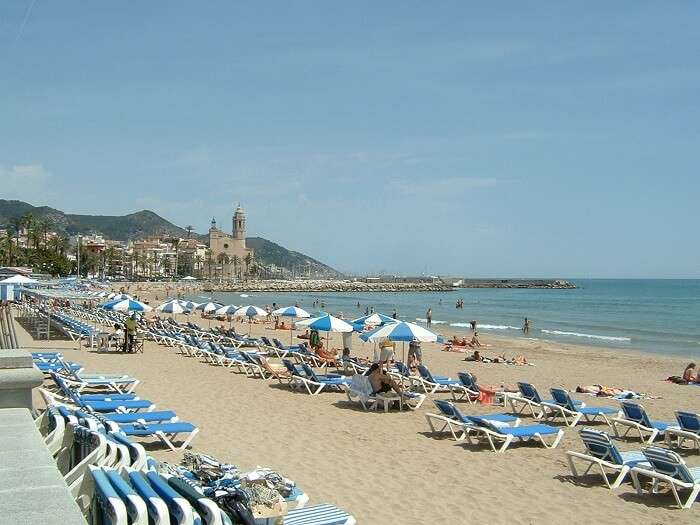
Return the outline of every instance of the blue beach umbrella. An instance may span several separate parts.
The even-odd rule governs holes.
[[[155,310],[165,313],[175,314],[182,313],[186,312],[187,310],[181,303],[180,301],[176,300],[170,300],[158,306]]]
[[[327,341],[327,347],[329,344],[330,332],[338,332],[345,333],[353,331],[353,326],[345,321],[328,314],[318,317],[304,320],[296,322],[295,325],[297,328],[301,327],[313,330],[328,332]]]
[[[200,303],[192,302],[194,301],[179,300],[180,304],[189,312],[193,311]]]
[[[103,304],[100,307],[106,310],[115,311],[121,311],[144,312],[151,311],[152,307],[141,302],[131,299],[125,299],[121,300],[113,300]]]
[[[223,306],[222,304],[213,302],[208,302],[204,303],[201,303],[194,307],[194,310],[198,310],[203,312],[206,313],[212,312],[217,310]]]
[[[379,313],[374,313],[359,318],[352,321],[353,326],[357,332],[362,331],[366,327],[375,327],[397,322],[397,320],[389,316]]]
[[[372,331],[359,335],[363,341],[401,341],[404,345],[404,354],[403,358],[405,362],[405,342],[417,341],[424,342],[444,342],[442,337],[416,324],[402,321],[389,324],[379,327]]]
[[[218,315],[233,315],[240,307],[236,305],[227,305],[222,307],[218,309],[214,312]]]
[[[298,307],[294,306],[288,307],[283,307],[273,311],[272,314],[287,317],[303,319],[309,318],[310,314],[306,311]],[[290,344],[293,344],[293,339],[294,323],[290,323]]]
[[[267,311],[263,309],[253,305],[249,305],[247,306],[242,306],[235,311],[233,315],[235,317],[248,317],[249,321],[249,336],[250,334],[250,327],[252,323],[252,318],[258,316],[268,316]]]

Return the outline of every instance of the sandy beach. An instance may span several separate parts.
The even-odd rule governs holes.
[[[153,400],[160,409],[172,409],[201,428],[192,448],[244,467],[267,465],[291,478],[317,502],[330,502],[349,511],[363,524],[469,523],[608,523],[689,523],[697,521],[699,506],[683,511],[672,509],[672,496],[638,497],[630,482],[611,492],[596,474],[573,481],[563,453],[567,450],[583,450],[577,430],[565,428],[565,437],[555,451],[534,445],[514,445],[504,454],[496,454],[486,447],[459,443],[430,433],[424,415],[435,410],[429,398],[418,411],[366,412],[339,393],[325,392],[317,396],[296,393],[274,381],[255,379],[178,354],[175,350],[148,342],[142,355],[99,354],[94,350],[77,349],[76,342],[36,342],[20,328],[21,343],[28,348],[58,348],[67,358],[84,364],[87,372],[125,372],[142,379],[137,391],[141,397]],[[642,401],[654,419],[674,422],[674,410],[683,409],[700,412],[700,389],[666,383],[663,378],[681,373],[686,362],[676,357],[483,335],[483,355],[524,354],[534,366],[463,362],[464,354],[440,351],[441,346],[424,344],[423,359],[433,372],[454,377],[458,371],[474,372],[482,385],[513,384],[521,379],[533,383],[542,393],[555,386],[573,390],[577,385],[602,384],[647,393],[654,398]],[[289,332],[271,330],[268,324],[252,324],[252,335],[273,335],[288,342]],[[469,414],[503,411],[502,407],[462,404],[460,408]],[[619,406],[616,401],[575,394],[589,405]],[[353,354],[370,357],[373,347],[354,338]],[[173,463],[179,459],[176,454],[152,448],[153,456]],[[640,450],[640,441],[632,439],[621,443],[622,450]],[[684,453],[690,466],[700,465],[700,453]],[[178,318],[194,320],[206,327],[209,322],[192,315]],[[248,332],[248,323],[234,323],[239,332]],[[435,398],[448,399],[450,394],[435,394]],[[337,348],[341,339],[336,336],[331,339]],[[526,416],[522,424],[535,422]],[[610,430],[604,423],[595,427]]]

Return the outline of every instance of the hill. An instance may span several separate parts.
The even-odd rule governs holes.
[[[0,199],[0,227],[12,225],[12,220],[28,214],[36,218],[47,218],[51,220],[55,230],[70,236],[81,234],[100,234],[109,239],[124,241],[155,235],[170,235],[185,238],[187,234],[186,230],[177,226],[151,211],[145,210],[121,216],[88,215],[68,214],[50,207],[44,206],[37,207],[22,201]],[[291,251],[269,240],[259,237],[248,237],[246,243],[255,250],[256,258],[263,264],[272,264],[290,270],[309,270],[313,273],[334,276],[341,275],[336,270],[310,257],[295,251]],[[207,236],[191,234],[200,238],[205,242]]]

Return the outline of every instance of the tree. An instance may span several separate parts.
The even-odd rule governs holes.
[[[208,270],[208,277],[210,281],[212,278],[212,254],[213,256],[211,249],[207,249],[206,252],[206,258]]]
[[[194,229],[193,226],[189,225],[188,224],[185,228],[185,229],[187,232],[187,239],[189,239],[191,238],[191,234]]]
[[[204,259],[205,258],[201,255],[196,255],[194,258],[194,272],[198,278],[202,278],[202,270]]]
[[[245,265],[246,267],[246,272],[245,270],[246,275],[248,275],[250,266],[252,261],[252,255],[249,251],[244,258]]]
[[[234,276],[238,278],[238,268],[240,264],[240,260],[239,256],[235,255],[232,258],[232,262],[234,269]]]

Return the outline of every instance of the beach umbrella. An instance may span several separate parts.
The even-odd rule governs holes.
[[[223,306],[219,303],[211,302],[207,302],[205,303],[201,303],[194,307],[194,310],[198,310],[207,313],[215,311]]]
[[[179,300],[180,304],[185,308],[187,312],[190,312],[196,308],[196,307],[200,304],[195,302],[183,300]]]
[[[188,310],[183,306],[179,300],[171,300],[166,302],[165,302],[157,307],[156,306],[156,310],[160,312],[174,314],[183,313]]]
[[[133,297],[127,294],[109,294],[112,295],[107,298],[113,301],[122,300],[128,300],[133,299]]]
[[[310,314],[304,310],[298,307],[294,306],[284,307],[277,309],[272,312],[273,315],[277,315],[287,317],[303,319],[309,318]],[[294,325],[293,321],[290,325],[290,344],[294,343],[293,342],[293,337]]]
[[[367,315],[351,321],[357,331],[361,331],[365,327],[375,327],[397,322],[397,320],[389,316],[379,313],[372,313],[374,314]]]
[[[223,306],[214,312],[218,315],[232,315],[241,307],[231,304],[233,305],[229,305]]]
[[[298,328],[303,327],[311,330],[324,331],[328,333],[327,338],[327,347],[329,347],[330,332],[338,332],[345,333],[353,331],[353,326],[347,322],[326,313],[325,315],[296,322],[295,325]]]
[[[5,284],[30,284],[37,283],[38,281],[20,274],[17,274],[13,276],[0,281],[0,283]]]
[[[253,305],[246,306],[242,306],[234,312],[233,317],[248,317],[249,321],[249,336],[251,330],[252,318],[258,316],[266,316],[268,315],[267,311],[263,309]]]
[[[443,342],[442,337],[416,324],[402,321],[384,325],[370,332],[359,335],[363,341],[401,341],[403,344],[403,358],[405,363],[405,342],[417,341],[422,342]]]
[[[141,302],[131,299],[124,299],[122,300],[113,300],[103,304],[100,307],[106,310],[117,311],[148,312],[152,310],[152,307]]]

